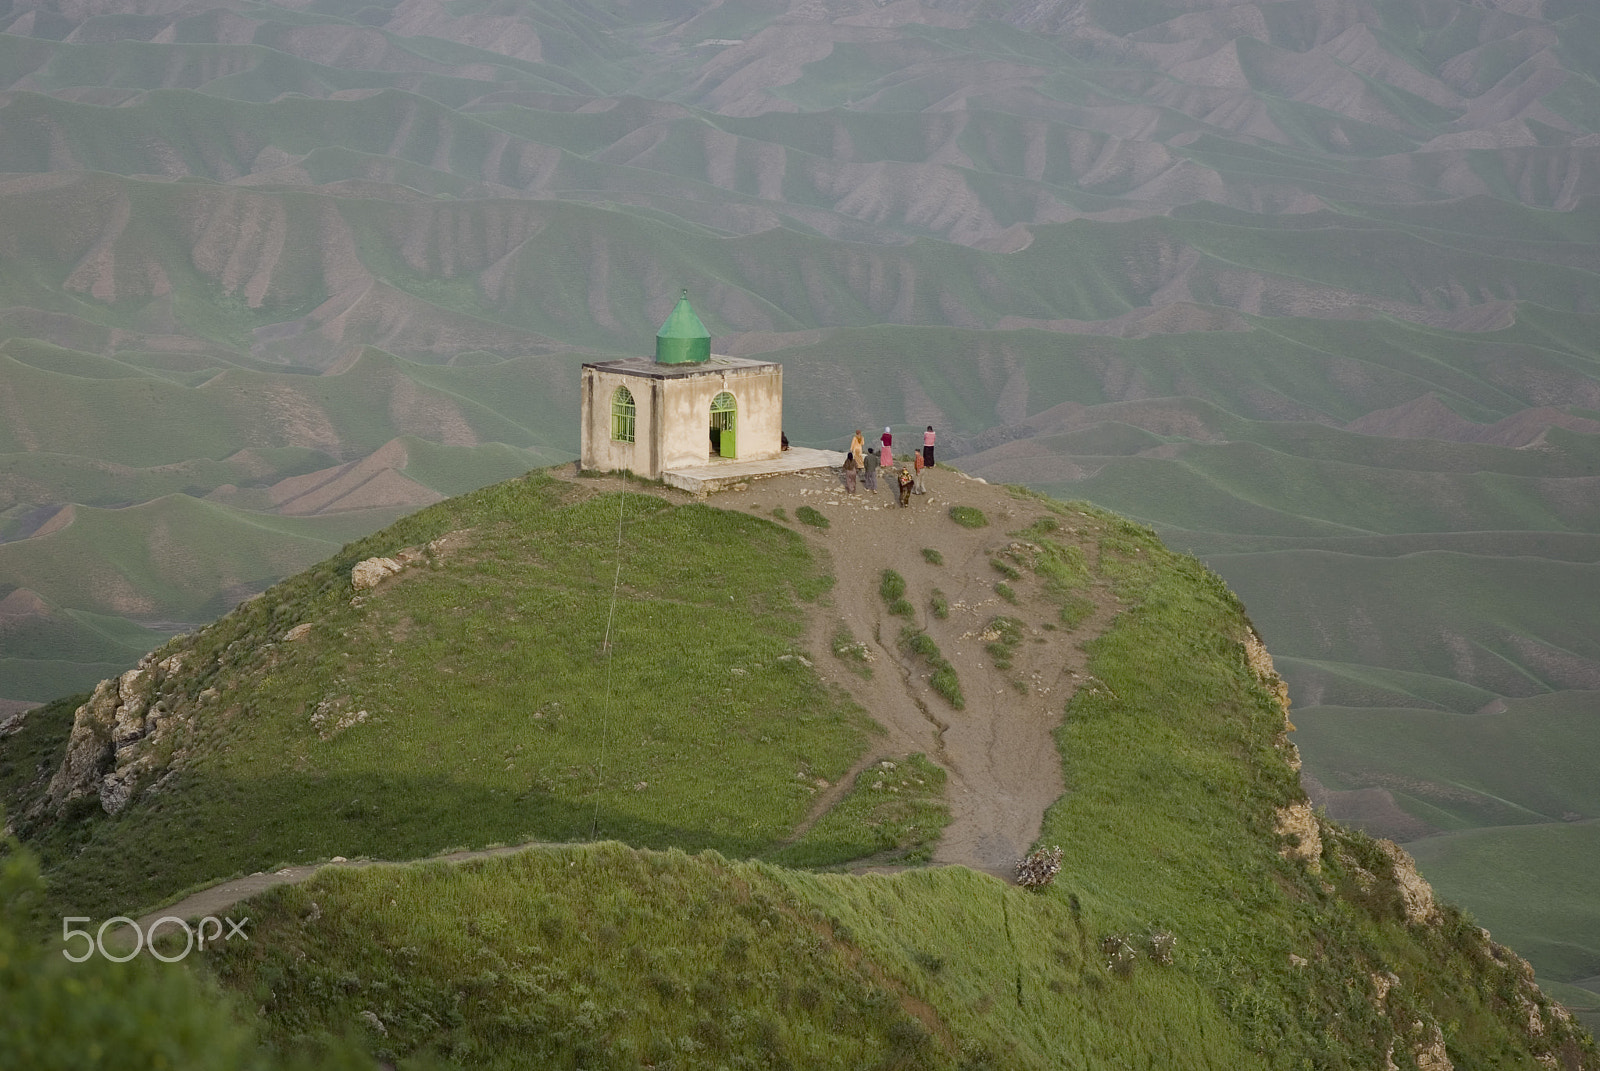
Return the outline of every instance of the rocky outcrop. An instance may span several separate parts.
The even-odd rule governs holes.
[[[124,809],[146,777],[154,771],[156,747],[148,746],[167,736],[175,718],[159,691],[160,684],[182,668],[181,658],[176,654],[157,660],[153,653],[141,661],[136,668],[99,683],[88,701],[77,709],[65,756],[36,809],[62,816],[73,802],[90,795],[97,796],[104,812],[114,815]]]
[[[1275,833],[1286,842],[1279,851],[1286,858],[1303,862],[1313,871],[1320,870],[1323,849],[1320,822],[1309,799],[1303,799],[1277,810],[1275,816]],[[1284,728],[1276,737],[1274,743],[1292,770],[1299,772],[1302,764],[1297,747],[1287,739],[1294,727],[1288,716],[1290,701],[1287,685],[1276,671],[1271,657],[1259,635],[1252,628],[1245,637],[1243,643],[1246,662],[1262,686],[1271,694],[1284,713]]]
[[[423,547],[409,547],[396,552],[393,557],[373,557],[360,562],[352,568],[351,577],[352,585],[357,592],[369,591],[391,576],[395,575],[416,564],[443,556],[446,552],[460,545],[469,533],[465,530],[458,530],[439,537]]]
[[[1301,770],[1302,763],[1297,747],[1287,737],[1295,728],[1289,716],[1291,702],[1287,684],[1276,671],[1272,658],[1260,636],[1251,628],[1244,640],[1244,650],[1247,663],[1262,685],[1277,701],[1284,713],[1284,729],[1275,739],[1274,743],[1290,767],[1297,772]]]
[[[1421,1036],[1413,1053],[1418,1071],[1453,1071],[1453,1064],[1448,1058],[1442,1030],[1437,1022],[1425,1024],[1419,1021],[1413,1024],[1414,1031]]]
[[[375,557],[364,560],[353,567],[351,574],[352,585],[357,592],[371,590],[388,577],[399,573],[405,567],[403,563],[391,557]]]
[[[186,660],[196,657],[181,639],[146,657],[121,676],[101,681],[87,702],[76,710],[65,756],[42,796],[28,809],[28,817],[64,817],[75,802],[93,796],[108,815],[120,814],[140,792],[156,786],[185,762],[185,735],[201,705],[214,702],[220,695],[214,686],[196,692],[179,686]],[[359,594],[415,564],[440,558],[466,541],[468,531],[453,531],[421,547],[404,548],[391,557],[373,557],[354,566],[350,580]],[[366,711],[348,714],[341,709],[314,720],[314,726],[325,738],[367,719]],[[312,632],[313,622],[300,622],[279,636],[283,642],[302,641]],[[6,720],[0,734],[20,728],[20,718]],[[228,652],[248,641],[241,640],[227,646]]]
[[[1417,870],[1414,858],[1400,846],[1389,840],[1378,840],[1377,844],[1388,857],[1392,866],[1394,884],[1400,900],[1406,921],[1412,924],[1424,924],[1436,921],[1439,917],[1439,911],[1431,887]]]
[[[0,714],[0,739],[21,731],[27,716],[31,711],[27,709],[8,714]]]
[[[1275,832],[1287,842],[1279,852],[1286,858],[1303,862],[1312,870],[1320,869],[1322,850],[1320,827],[1317,817],[1309,801],[1301,801],[1276,810]]]

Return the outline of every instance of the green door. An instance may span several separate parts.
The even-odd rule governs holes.
[[[729,392],[721,392],[712,401],[710,418],[712,428],[718,431],[719,454],[722,458],[736,458],[736,405],[734,397]]]

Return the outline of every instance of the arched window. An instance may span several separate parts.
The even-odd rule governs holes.
[[[736,403],[734,397],[731,393],[725,391],[718,394],[713,400],[711,407],[711,413],[712,425],[724,429],[733,429],[736,410]]]
[[[635,430],[636,410],[633,396],[627,388],[619,386],[613,393],[611,407],[611,440],[631,443],[635,442]]]

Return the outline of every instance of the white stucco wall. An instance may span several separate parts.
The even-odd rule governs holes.
[[[654,451],[656,439],[654,386],[658,391],[659,383],[644,377],[604,371],[586,365],[582,371],[580,438],[581,444],[580,461],[582,468],[603,471],[628,470],[650,479],[659,478],[660,466]],[[617,388],[624,386],[631,391],[635,404],[635,438],[633,444],[611,440],[611,413],[613,396]]]
[[[713,399],[724,390],[735,397],[737,418],[735,427],[736,461],[777,459],[781,451],[782,415],[782,367],[778,364],[715,356],[709,362],[693,366],[658,366],[647,360],[608,362],[583,367],[580,432],[582,468],[606,471],[625,469],[654,480],[665,470],[714,464],[709,448],[710,407]],[[635,441],[630,444],[611,440],[611,400],[617,386],[627,386],[635,399]]]
[[[749,368],[724,369],[718,374],[706,374],[664,382],[662,428],[662,469],[670,469],[714,463],[709,454],[710,411],[713,398],[725,391],[733,395],[736,405],[735,460],[773,459],[779,455],[782,417],[782,393],[781,366],[773,364]]]

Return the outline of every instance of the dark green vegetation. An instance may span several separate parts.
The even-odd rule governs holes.
[[[1536,773],[1511,785],[1392,774],[1466,747],[1422,729],[1544,698],[1600,706],[1597,603],[1600,364],[1596,274],[1600,61],[1595,14],[1576,0],[1384,0],[1360,5],[1207,1],[899,5],[692,0],[661,5],[538,0],[508,6],[321,0],[293,7],[201,1],[170,10],[9,4],[0,11],[0,639],[0,700],[45,701],[128,667],[143,651],[427,502],[573,454],[578,363],[639,351],[685,285],[724,349],[783,361],[792,439],[833,444],[853,426],[939,427],[941,457],[980,475],[1110,504],[1205,558],[1239,589],[1293,686],[1310,774],[1334,810],[1394,836],[1465,837],[1459,824],[1572,842],[1527,889],[1582,881],[1580,820],[1547,809],[1536,723],[1503,717],[1506,767]],[[1389,734],[1331,741],[1353,708],[1402,724]],[[1553,916],[1547,943],[1600,948],[1594,928]],[[1600,959],[1562,956],[1561,979],[1600,978]],[[1472,865],[1450,865],[1463,900],[1478,901]],[[1067,599],[1061,623],[1074,628],[1088,609]]]
[[[910,626],[905,626],[899,638],[901,646],[921,660],[931,672],[929,679],[930,686],[944,698],[956,710],[964,709],[965,701],[956,670],[944,656],[931,636]]]
[[[802,505],[795,510],[796,518],[804,524],[821,529],[828,529],[832,525],[827,517],[813,507]]]
[[[985,527],[989,522],[981,510],[969,506],[957,505],[949,508],[948,514],[952,520],[963,527],[972,528],[978,528]]]
[[[96,959],[72,964],[45,943],[50,929],[44,908],[45,890],[34,859],[0,840],[0,1038],[8,1066],[40,1071],[78,1071],[86,1069],[181,1067],[204,1071],[261,1071],[280,1064],[258,1049],[253,1030],[213,987],[202,985],[187,970],[164,968],[146,957],[122,966]],[[370,1066],[353,1047],[319,1066],[351,1068]]]
[[[879,595],[890,614],[909,618],[915,618],[915,607],[905,598],[906,584],[904,577],[895,570],[885,568],[880,575]]]

